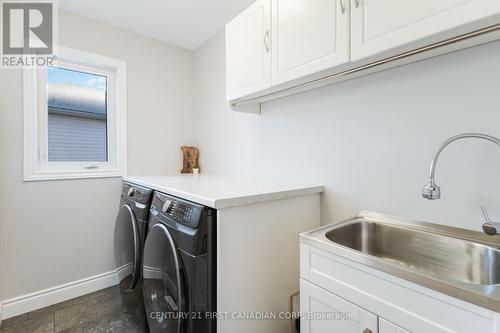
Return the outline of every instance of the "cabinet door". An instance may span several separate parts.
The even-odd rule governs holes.
[[[426,0],[412,1],[390,0],[353,0],[351,15],[352,15],[352,60],[357,60],[413,42],[472,22],[487,18],[499,13],[500,9],[500,0]]]
[[[378,320],[377,316],[354,305],[341,298],[334,295],[321,288],[301,279],[300,288],[300,306],[302,315],[301,320],[301,333],[378,333]]]
[[[271,7],[270,0],[259,0],[226,25],[226,65],[227,87],[227,97],[229,101],[262,90],[269,88],[271,85],[271,52],[270,30],[271,26]]]
[[[410,333],[410,332],[400,327],[399,327],[392,323],[385,320],[386,319],[379,318],[379,333]]]
[[[345,63],[349,61],[350,35],[350,25],[349,0],[272,0],[272,84],[275,85]]]

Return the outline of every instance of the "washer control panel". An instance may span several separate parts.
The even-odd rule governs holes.
[[[156,193],[153,203],[159,211],[160,209],[163,216],[167,217],[172,220],[178,223],[184,224],[195,228],[197,227],[204,207],[200,205],[187,201],[177,198],[158,193]]]
[[[172,207],[170,211],[170,215],[176,219],[178,220],[182,220],[187,222],[191,220],[193,216],[194,208],[183,204],[179,202],[172,203]]]

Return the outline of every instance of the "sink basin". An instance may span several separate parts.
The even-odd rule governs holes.
[[[370,212],[361,212],[358,216],[343,222],[327,225],[300,235],[301,242],[340,257],[445,294],[500,313],[500,236],[488,236],[481,232],[425,222],[416,221]]]
[[[360,220],[338,226],[327,232],[325,236],[329,240],[338,244],[383,260],[442,280],[454,281],[471,284],[484,285],[495,285],[500,283],[500,252],[497,248],[475,241],[441,234],[424,229],[413,228],[403,225],[394,225],[366,220]]]

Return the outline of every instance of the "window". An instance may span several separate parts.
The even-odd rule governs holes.
[[[24,177],[25,181],[38,180],[107,177],[120,176],[126,174],[126,84],[125,80],[126,64],[121,61],[63,47],[58,47],[58,58],[53,67],[24,70]]]
[[[106,102],[107,88],[107,77],[102,75],[94,74],[57,67],[48,67],[48,94],[48,162],[71,162],[75,161],[108,162],[107,141],[107,106]]]

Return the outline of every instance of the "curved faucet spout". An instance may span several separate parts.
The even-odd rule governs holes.
[[[473,138],[485,140],[492,142],[500,146],[500,139],[493,136],[479,133],[466,133],[454,136],[444,141],[439,147],[436,151],[432,160],[430,167],[428,184],[425,185],[423,191],[423,197],[430,200],[435,200],[440,199],[441,195],[440,187],[435,183],[435,171],[437,162],[439,157],[441,153],[447,146],[453,142],[464,139],[468,139]]]

